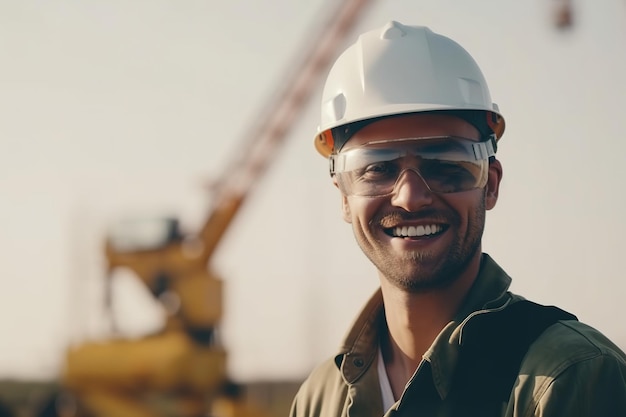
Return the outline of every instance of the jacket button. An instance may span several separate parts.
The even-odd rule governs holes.
[[[355,358],[354,360],[353,358],[353,364],[357,367],[363,367],[364,363],[363,359],[359,358]]]

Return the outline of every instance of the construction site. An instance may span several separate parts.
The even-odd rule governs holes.
[[[549,180],[534,167],[548,166],[563,153],[556,143],[537,151],[542,136],[571,138],[570,159],[558,171],[570,179],[588,159],[588,140],[599,134],[616,140],[620,110],[614,97],[626,94],[621,74],[626,73],[626,3],[619,1],[603,10],[568,1],[536,1],[531,5],[496,6],[485,0],[472,7],[452,1],[402,1],[392,5],[372,0],[315,1],[305,6],[274,0],[265,2],[237,1],[223,9],[198,3],[150,2],[77,5],[64,1],[13,6],[0,3],[0,15],[8,16],[0,61],[8,99],[0,103],[0,143],[6,144],[2,186],[10,203],[4,210],[6,236],[0,243],[8,262],[1,270],[7,294],[0,301],[6,318],[0,326],[10,330],[0,347],[7,359],[0,363],[0,417],[285,417],[302,381],[316,364],[333,354],[354,314],[377,287],[376,274],[352,242],[352,231],[341,221],[338,195],[328,178],[325,162],[312,155],[321,86],[334,58],[364,30],[393,18],[454,31],[481,57],[503,107],[515,115],[501,156],[512,172],[499,214],[495,212],[486,231],[486,251],[497,254],[514,274],[516,288],[543,301],[571,307],[626,348],[626,333],[613,319],[624,313],[617,296],[625,290],[617,269],[625,223],[619,207],[626,202],[604,178],[623,178],[626,172],[613,155],[558,196],[549,192],[561,178]],[[572,224],[596,224],[588,239],[605,243],[585,250],[585,261],[574,267],[571,253],[579,253]],[[584,184],[596,190],[595,202],[580,203],[573,193]],[[533,272],[539,266],[556,277],[554,282],[532,282]],[[594,112],[594,120],[567,127],[564,122]],[[578,294],[556,290],[574,279]],[[542,242],[535,242],[536,229],[554,231]],[[550,206],[578,207],[565,215],[550,210]],[[590,64],[610,57],[615,64],[608,68]],[[63,160],[49,149],[61,149],[73,159]],[[535,155],[532,167],[518,155]],[[537,94],[551,90],[537,107]],[[589,78],[597,81],[593,86],[580,86]],[[607,166],[620,167],[621,172],[607,172]]]

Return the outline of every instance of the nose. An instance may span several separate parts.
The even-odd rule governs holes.
[[[425,206],[432,204],[432,198],[433,194],[425,181],[417,171],[412,169],[405,169],[399,176],[396,182],[391,198],[392,205],[402,208],[407,211],[416,211]]]

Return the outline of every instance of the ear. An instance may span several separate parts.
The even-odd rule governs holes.
[[[352,223],[351,214],[351,213],[347,196],[345,196],[340,190],[341,196],[342,212],[342,216],[344,220],[348,223]],[[336,177],[333,176],[332,179],[334,185],[339,189]]]
[[[488,211],[495,207],[498,198],[499,192],[499,188],[503,173],[502,167],[500,161],[495,159],[489,163],[488,179],[485,192],[485,207]]]
[[[347,197],[346,196],[342,194],[342,212],[344,221],[348,223],[352,223],[351,213]]]

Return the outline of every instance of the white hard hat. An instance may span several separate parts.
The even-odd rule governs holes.
[[[327,156],[341,148],[361,122],[387,116],[419,112],[446,111],[469,120],[483,135],[494,135],[497,140],[503,135],[505,124],[496,104],[492,102],[484,76],[473,58],[456,42],[425,27],[408,26],[392,21],[381,28],[365,33],[337,59],[328,76],[323,92],[321,107],[321,122],[315,140],[315,146],[323,156]]]

